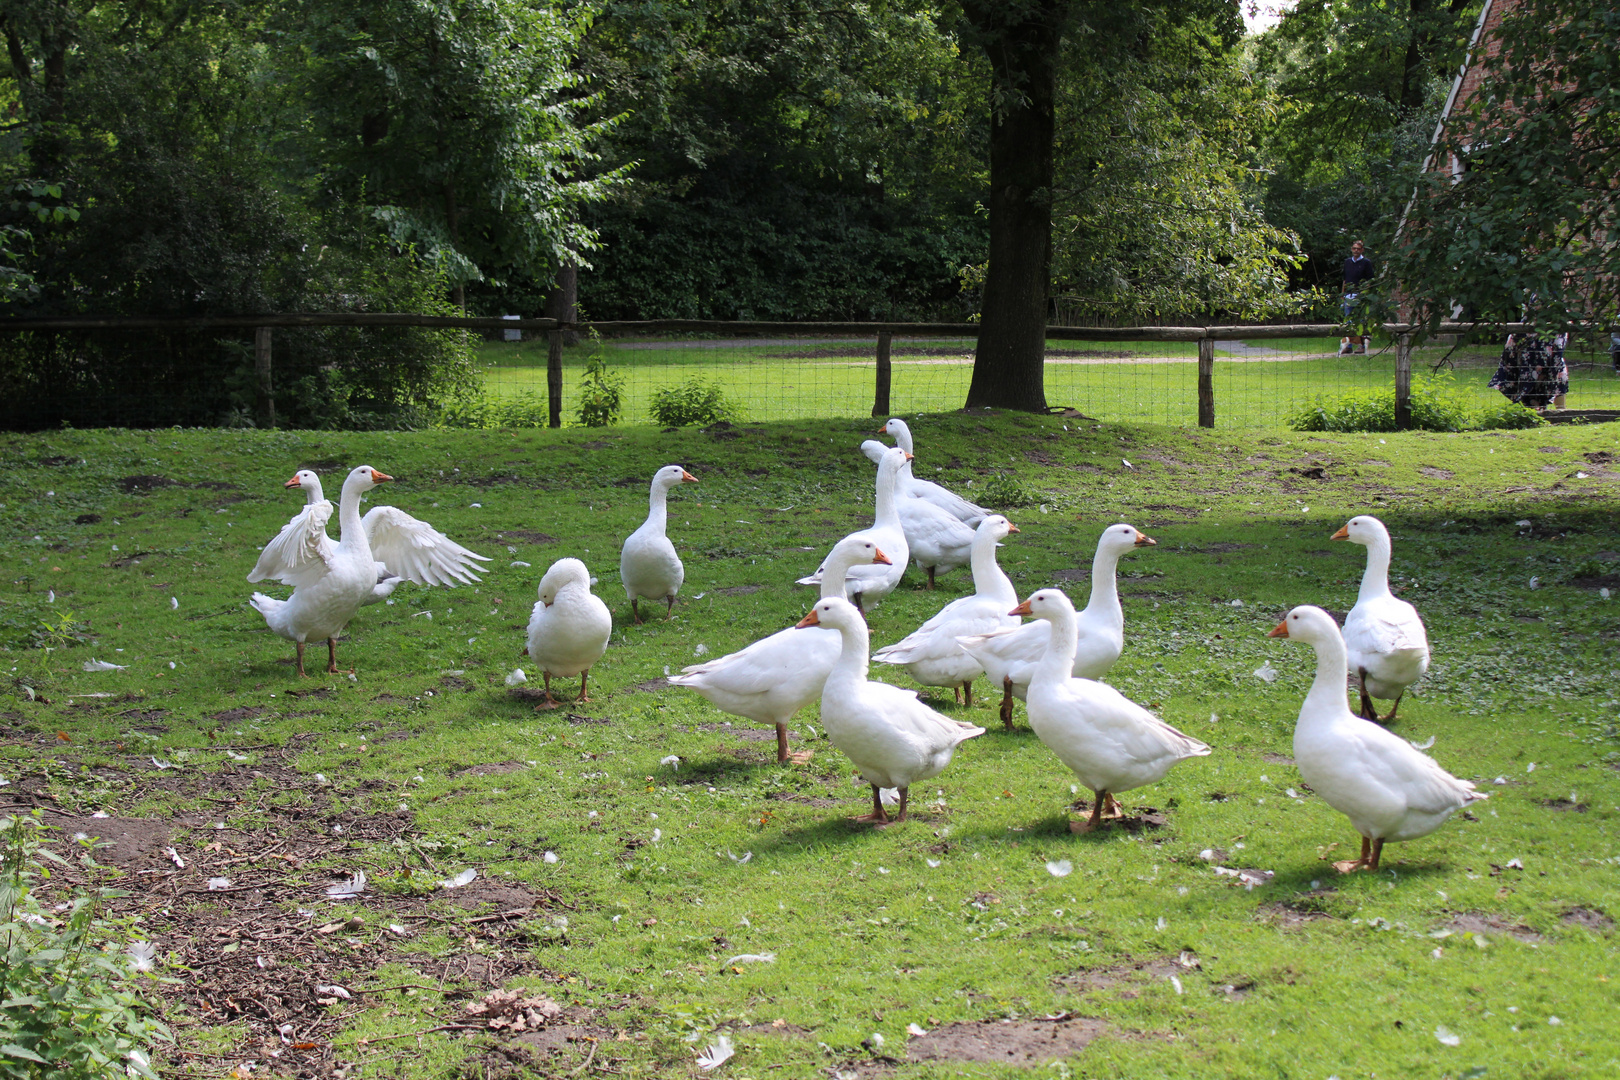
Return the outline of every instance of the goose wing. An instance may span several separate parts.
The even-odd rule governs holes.
[[[393,506],[377,506],[365,515],[363,523],[374,558],[385,566],[389,573],[420,585],[450,584],[479,582],[477,561],[490,561],[451,540],[428,524]]]
[[[333,509],[330,501],[324,499],[307,505],[285,525],[263,549],[254,569],[246,578],[252,583],[270,578],[295,587],[312,583],[325,575],[337,548],[325,532]]]

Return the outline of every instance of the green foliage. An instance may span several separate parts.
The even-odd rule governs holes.
[[[508,428],[543,428],[549,426],[549,398],[539,392],[528,390],[516,394],[497,396],[483,392],[458,399],[437,412],[434,417],[434,426],[449,428],[491,429]]]
[[[150,953],[124,952],[135,943],[135,928],[129,921],[106,918],[103,901],[124,894],[104,888],[91,895],[77,890],[69,898],[53,897],[68,906],[45,908],[35,890],[52,876],[50,864],[67,866],[63,859],[40,844],[42,827],[37,809],[32,817],[0,817],[0,1002],[0,1076],[13,1080],[121,1080],[129,1076],[156,1078],[149,1059],[156,1043],[173,1041],[167,1026],[145,1016],[136,968],[151,969]]]
[[[587,363],[581,379],[580,397],[576,416],[581,425],[591,427],[611,426],[621,420],[626,381],[625,374],[610,368],[603,354],[598,350]]]
[[[982,489],[973,492],[974,500],[984,505],[998,509],[1015,509],[1035,505],[1041,501],[1039,495],[1028,488],[1015,476],[1004,473],[997,473],[989,478]]]
[[[661,388],[654,392],[649,409],[653,421],[664,427],[702,426],[722,421],[731,421],[740,418],[739,410],[717,384],[698,379],[692,379],[678,386]]]
[[[1448,379],[1441,377],[1413,378],[1409,404],[1412,430],[1447,432],[1528,428],[1545,423],[1544,419],[1532,410],[1508,401],[1481,407],[1471,405]],[[1297,431],[1344,432],[1392,432],[1397,430],[1394,387],[1348,394],[1332,399],[1318,399],[1291,419],[1288,426]]]
[[[1554,331],[1586,319],[1609,322],[1620,309],[1615,283],[1620,274],[1620,204],[1613,183],[1620,166],[1620,8],[1594,0],[1529,0],[1507,7],[1496,36],[1501,48],[1481,46],[1473,63],[1489,93],[1477,93],[1452,112],[1434,149],[1434,160],[1461,171],[1430,171],[1421,176],[1390,265],[1405,292],[1417,299],[1417,316],[1433,324],[1449,316],[1456,303],[1480,319],[1510,321],[1523,317]]]

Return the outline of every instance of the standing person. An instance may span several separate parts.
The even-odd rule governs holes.
[[[1374,274],[1373,262],[1364,255],[1364,243],[1358,239],[1352,243],[1350,256],[1346,259],[1343,267],[1342,308],[1346,322],[1353,329],[1360,329],[1359,320],[1353,321],[1353,316],[1359,316],[1363,306],[1360,301],[1361,283],[1371,280]],[[1366,353],[1365,335],[1353,333],[1341,340],[1339,354]]]

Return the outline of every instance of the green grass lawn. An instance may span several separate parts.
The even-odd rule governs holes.
[[[1613,655],[1620,628],[1620,427],[1604,425],[1471,435],[1314,436],[951,413],[915,419],[919,471],[970,495],[1001,473],[1031,494],[1000,557],[1022,594],[1057,582],[1083,603],[1097,532],[1126,519],[1159,541],[1120,564],[1128,645],[1109,682],[1214,748],[1124,802],[1158,809],[1161,827],[1071,836],[1072,778],[1028,730],[1000,731],[992,701],[936,707],[991,728],[913,796],[914,820],[880,831],[850,823],[869,797],[810,710],[793,724],[808,765],[775,765],[771,737],[662,682],[663,675],[796,622],[813,598],[790,584],[871,512],[872,467],[857,451],[867,419],[756,423],[712,434],[648,428],[349,434],[234,431],[70,432],[0,436],[0,626],[9,676],[0,698],[0,805],[43,807],[46,824],[121,839],[101,856],[173,982],[151,992],[181,1041],[159,1064],[165,1076],[279,1075],[413,1078],[696,1074],[695,1055],[725,1034],[737,1047],[722,1076],[1608,1077],[1620,1074],[1616,866],[1620,859],[1620,691]],[[1435,660],[1396,728],[1492,796],[1427,838],[1387,848],[1381,874],[1339,877],[1329,865],[1357,843],[1347,821],[1304,789],[1290,758],[1293,723],[1315,665],[1306,647],[1265,637],[1289,606],[1310,601],[1341,613],[1353,604],[1364,552],[1327,539],[1351,515],[1371,512],[1395,534],[1393,581],[1426,617]],[[337,654],[346,674],[297,679],[291,651],[245,603],[255,554],[299,502],[280,485],[301,465],[336,478],[363,461],[399,478],[376,493],[494,559],[481,586],[451,590],[406,587],[357,615]],[[536,714],[529,688],[508,689],[540,574],[563,555],[585,560],[618,622],[586,705]],[[670,531],[688,571],[674,618],[634,626],[617,580],[617,544],[644,518],[650,474],[676,461],[701,479],[671,498]],[[959,570],[931,594],[908,582],[872,613],[873,644],[894,642],[970,586]],[[501,988],[561,1006],[535,1030],[467,1011]],[[1274,871],[1250,891],[1212,867]],[[357,897],[325,893],[359,869],[369,880]],[[437,885],[468,868],[479,877],[457,890]]]
[[[871,415],[876,345],[851,339],[743,344],[733,341],[673,340],[626,342],[611,339],[564,352],[564,416],[573,417],[585,363],[596,349],[626,378],[625,420],[646,422],[656,391],[694,380],[717,383],[751,421],[765,421]],[[1216,351],[1215,390],[1217,428],[1278,427],[1316,400],[1393,386],[1394,347],[1377,342],[1366,356],[1339,356],[1337,338],[1259,339]],[[1108,421],[1192,426],[1197,422],[1196,345],[1182,342],[1055,342],[1050,343],[1045,381],[1047,400]],[[971,375],[972,340],[914,341],[895,339],[890,407],[899,414],[957,409],[965,399]],[[484,344],[479,355],[487,389],[501,397],[530,395],[542,401],[546,391],[546,344],[542,341]],[[1497,404],[1502,397],[1486,385],[1496,367],[1497,354],[1486,348],[1425,347],[1414,351],[1414,373],[1423,377],[1443,358],[1449,358],[1443,374],[1477,405]],[[1570,408],[1620,408],[1620,378],[1603,355],[1572,350]]]

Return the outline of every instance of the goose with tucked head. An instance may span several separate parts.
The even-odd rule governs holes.
[[[1399,702],[1405,691],[1422,677],[1430,664],[1430,650],[1424,625],[1414,606],[1392,595],[1388,577],[1393,545],[1386,526],[1374,516],[1357,515],[1330,537],[1366,546],[1367,560],[1356,603],[1346,617],[1343,632],[1349,672],[1360,689],[1360,713],[1365,719],[1388,723],[1395,721]],[[1394,700],[1388,715],[1380,718],[1372,699]]]
[[[650,486],[648,519],[623,543],[620,560],[621,580],[631,604],[635,622],[642,623],[638,603],[639,598],[665,601],[668,618],[684,578],[684,566],[667,534],[667,502],[669,491],[683,483],[696,483],[697,479],[679,465],[667,465],[656,472]]]
[[[943,716],[921,702],[915,692],[867,680],[869,637],[863,614],[841,597],[821,598],[797,627],[829,627],[841,634],[841,651],[822,688],[820,717],[829,740],[847,756],[872,789],[873,808],[871,815],[857,819],[881,826],[891,823],[880,796],[881,788],[898,788],[900,799],[896,821],[906,821],[910,785],[941,774],[961,743],[984,732],[982,728]]]
[[[890,448],[884,452],[876,480],[874,525],[845,537],[869,540],[885,553],[890,562],[883,564],[854,564],[845,576],[845,595],[861,610],[892,592],[899,582],[910,558],[910,549],[898,515],[896,487],[897,478],[907,459],[906,452],[898,448]],[[825,560],[812,575],[797,580],[798,584],[820,586],[827,571]]]
[[[1026,702],[1031,728],[1046,746],[1096,795],[1088,821],[1071,823],[1071,831],[1081,832],[1094,830],[1111,810],[1117,812],[1114,795],[1160,781],[1179,762],[1211,753],[1210,747],[1170,726],[1111,687],[1093,680],[1073,677],[1077,617],[1070,599],[1059,589],[1043,589],[1012,610],[1011,614],[1031,616],[1051,626],[1046,653],[1036,666],[1028,686]]]
[[[971,527],[975,527],[991,511],[971,503],[940,485],[914,476],[914,463],[908,463],[900,478],[899,489],[903,497],[917,498],[929,502]],[[908,425],[898,417],[889,419],[879,433],[889,435],[895,439],[897,445],[909,453],[915,455],[914,441]],[[864,442],[861,448],[871,456]]]
[[[1404,739],[1351,713],[1344,690],[1347,656],[1344,640],[1332,617],[1318,607],[1304,605],[1292,609],[1268,636],[1302,642],[1314,648],[1317,664],[1315,678],[1299,712],[1293,743],[1295,761],[1302,779],[1326,804],[1348,817],[1362,838],[1360,858],[1334,864],[1342,872],[1378,869],[1384,843],[1416,839],[1434,832],[1457,810],[1488,796],[1474,790],[1473,784],[1448,774],[1435,760]]]
[[[544,677],[545,700],[537,709],[554,709],[560,704],[551,694],[551,677],[581,676],[581,685],[576,703],[588,703],[587,684],[590,667],[605,654],[612,628],[612,619],[607,605],[591,592],[591,579],[586,565],[577,558],[565,558],[555,561],[542,578],[527,630],[526,654],[538,665]]]

